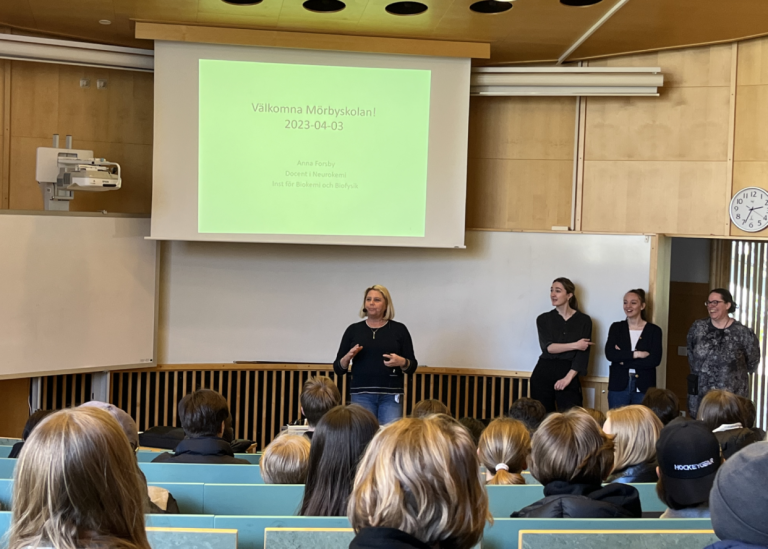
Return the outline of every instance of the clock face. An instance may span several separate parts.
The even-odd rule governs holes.
[[[768,191],[757,187],[749,187],[739,191],[731,200],[729,211],[732,222],[740,229],[747,232],[756,232],[761,231],[768,227]]]

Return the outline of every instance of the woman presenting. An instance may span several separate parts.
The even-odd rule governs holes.
[[[695,321],[689,331],[687,338],[687,352],[691,373],[688,380],[688,407],[692,418],[696,418],[701,399],[712,389],[726,390],[747,398],[749,384],[748,373],[754,373],[760,361],[760,351],[758,339],[754,332],[728,315],[737,309],[731,294],[727,289],[718,288],[711,291],[705,304],[710,318]]]
[[[541,402],[548,413],[557,410],[562,412],[572,407],[582,405],[582,394],[578,375],[586,375],[587,371],[591,342],[592,324],[591,318],[578,310],[578,302],[575,296],[575,286],[568,278],[556,278],[550,289],[550,298],[554,309],[537,317],[538,335],[542,353],[531,376],[531,397]]]
[[[660,364],[662,356],[662,331],[660,327],[646,321],[646,304],[645,291],[641,289],[633,289],[625,294],[623,304],[626,320],[614,323],[610,327],[608,338],[605,347],[606,358],[611,362],[608,391],[609,409],[617,408],[632,404],[641,404],[648,388],[656,386],[656,367]]]
[[[415,372],[418,365],[414,352],[411,337],[405,325],[393,320],[395,313],[390,294],[384,286],[376,285],[366,289],[360,314],[365,320],[349,326],[344,333],[333,369],[339,376],[349,372],[350,364],[354,365],[351,377],[351,402],[360,405],[371,411],[382,426],[403,417],[404,376]]]

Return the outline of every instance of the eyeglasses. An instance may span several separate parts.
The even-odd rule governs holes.
[[[712,305],[715,306],[726,302],[719,300],[713,300],[711,301],[705,301],[705,306],[708,307]]]

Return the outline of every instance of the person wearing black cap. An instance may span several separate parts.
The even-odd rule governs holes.
[[[710,505],[712,525],[716,535],[722,540],[710,546],[706,549],[753,549],[757,547],[768,547],[768,522],[765,517],[768,512],[768,492],[758,488],[763,485],[768,474],[768,443],[763,442],[753,444],[741,450],[728,459],[717,473],[710,495]]]
[[[659,499],[669,507],[660,518],[709,518],[709,494],[717,472],[722,462],[719,443],[714,434],[700,421],[675,420],[663,428],[656,446],[659,478],[656,489]]]

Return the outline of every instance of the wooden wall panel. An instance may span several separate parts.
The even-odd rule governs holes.
[[[5,60],[0,60],[0,209],[8,209],[9,205],[10,181],[9,167],[10,159],[10,72],[10,62]]]
[[[30,378],[21,378],[23,379],[4,380],[0,381],[0,394],[2,394],[0,401],[0,433],[5,437],[20,438],[29,415],[29,407],[28,403],[30,388]]]

